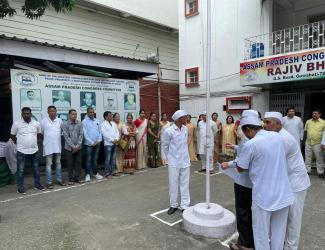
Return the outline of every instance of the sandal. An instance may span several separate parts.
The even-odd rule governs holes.
[[[244,248],[237,243],[233,243],[233,242],[229,244],[229,248],[232,250],[244,250]]]

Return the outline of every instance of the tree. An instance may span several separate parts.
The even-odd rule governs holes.
[[[53,7],[54,9],[57,13],[62,12],[71,11],[74,5],[75,1],[76,0],[25,0],[24,4],[21,9],[27,18],[32,19],[37,19],[44,15],[45,11],[48,7]],[[7,16],[11,17],[16,14],[16,10],[10,6],[8,0],[0,0],[0,18],[2,19],[6,17]]]

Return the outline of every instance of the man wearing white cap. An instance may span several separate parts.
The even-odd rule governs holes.
[[[239,145],[227,144],[225,146],[236,150],[237,155],[236,159],[232,161],[222,163],[221,167],[227,175],[227,171],[231,171],[231,176],[234,180],[235,206],[236,214],[237,230],[239,235],[238,238],[237,243],[230,243],[229,247],[233,250],[242,249],[254,249],[254,241],[252,223],[252,213],[251,209],[252,203],[252,183],[249,177],[248,171],[240,173],[234,169],[238,168],[237,167],[237,161],[240,154],[243,146],[248,140],[247,136],[243,136],[241,141]],[[252,116],[258,118],[258,112],[254,110],[244,110],[241,117],[245,117]]]
[[[207,114],[205,110],[201,115],[202,115],[202,120],[199,122],[198,127],[199,136],[198,137],[198,154],[200,155],[201,161],[202,166],[200,172],[202,172],[206,171],[206,163],[207,165],[206,158],[207,151],[208,149],[210,154],[209,157],[209,161],[208,163],[210,172],[213,173],[213,166],[214,144],[214,136],[218,131],[218,129],[216,123],[210,120],[208,121],[210,126],[210,131],[207,132],[207,128],[206,130],[207,124]]]
[[[252,193],[252,218],[255,249],[260,250],[282,250],[284,246],[285,235],[286,231],[286,224],[289,208],[293,203],[294,199],[287,173],[287,164],[285,155],[284,144],[281,137],[278,133],[266,131],[262,129],[260,120],[254,116],[246,116],[241,119],[242,129],[245,135],[249,140],[243,146],[237,160],[237,168],[240,173],[245,170],[249,170],[249,176],[253,184]]]
[[[294,203],[290,206],[289,211],[285,244],[284,250],[296,250],[298,249],[300,234],[301,224],[303,212],[304,203],[307,190],[310,186],[310,182],[299,145],[295,138],[287,131],[282,127],[284,123],[281,113],[277,112],[266,112],[264,118],[264,126],[266,130],[278,132],[282,138],[284,143],[287,160],[288,170],[288,175],[292,190],[294,194],[295,198]]]
[[[182,211],[188,208],[190,203],[189,185],[190,171],[190,160],[188,150],[188,146],[187,142],[188,138],[188,130],[186,126],[186,122],[187,114],[184,110],[178,110],[173,114],[172,119],[174,120],[174,124],[167,129],[163,135],[162,140],[163,149],[167,158],[168,162],[169,187],[170,205],[168,212],[169,215],[173,214],[178,208],[178,189],[180,189],[181,199],[180,207]]]

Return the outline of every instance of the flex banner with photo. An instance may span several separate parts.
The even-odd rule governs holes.
[[[280,56],[270,57],[247,61],[240,64],[240,77],[241,85],[246,86],[285,82],[318,79],[325,79],[325,49],[317,49],[315,50],[310,50],[298,53],[293,53]]]
[[[104,111],[116,112],[120,114],[122,121],[125,121],[128,113],[131,113],[135,119],[140,108],[139,101],[139,82],[134,80],[129,80],[93,77],[45,72],[19,70],[11,69],[12,96],[13,118],[14,121],[21,118],[21,108],[28,107],[32,108],[33,118],[38,121],[47,116],[47,107],[51,105],[56,106],[58,115],[62,120],[68,120],[68,110],[75,109],[78,113],[78,119],[83,120],[85,116],[88,107],[94,107],[98,119],[103,120],[103,115]]]

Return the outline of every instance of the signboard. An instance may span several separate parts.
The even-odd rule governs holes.
[[[103,115],[104,111],[116,112],[120,114],[121,120],[125,120],[128,113],[132,113],[134,119],[137,115],[139,110],[139,82],[134,80],[113,79],[74,75],[32,71],[19,70],[11,69],[12,97],[13,117],[14,121],[21,118],[21,107],[31,107],[34,119],[40,121],[42,118],[47,117],[47,107],[51,105],[56,106],[58,115],[62,120],[68,120],[68,110],[74,109],[78,112],[78,116],[81,121],[84,118],[88,107],[94,107],[98,119],[103,120]]]
[[[241,85],[246,86],[284,82],[325,78],[325,48],[318,50],[309,50],[304,52],[275,57],[270,57],[258,60],[244,62],[240,64],[240,77]]]

